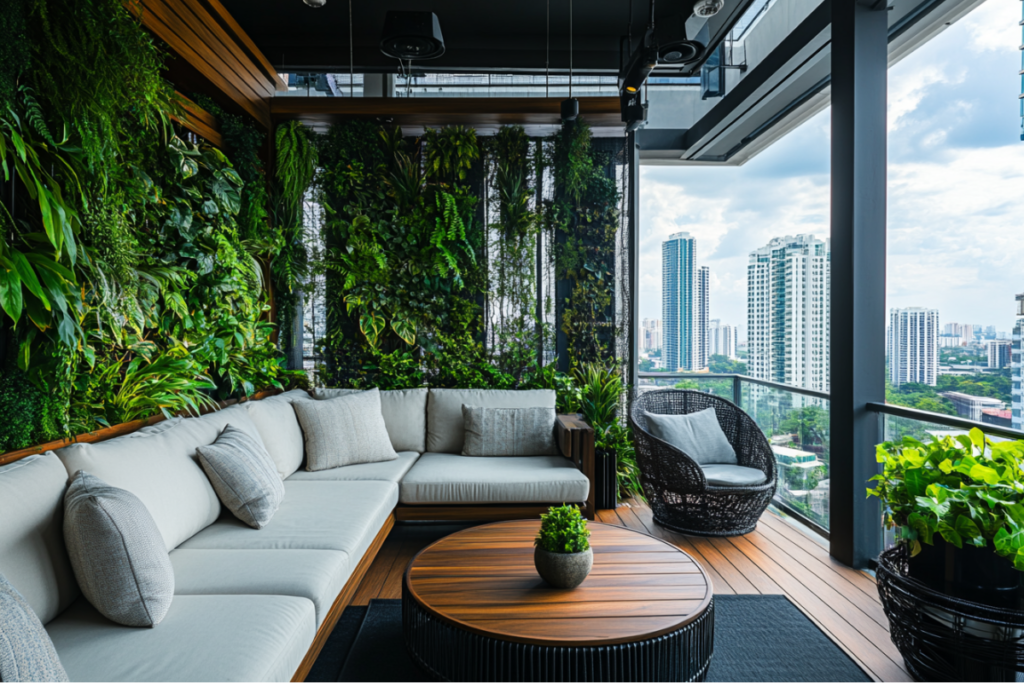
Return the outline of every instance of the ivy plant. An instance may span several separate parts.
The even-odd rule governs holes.
[[[541,513],[541,525],[538,535],[535,539],[535,545],[548,552],[563,554],[570,554],[584,552],[590,548],[589,540],[590,532],[587,526],[587,521],[582,515],[578,506],[564,504],[556,507],[550,507],[548,513]]]
[[[1013,563],[1018,570],[1024,571],[1024,441],[992,443],[979,429],[972,429],[968,436],[933,438],[926,444],[907,436],[898,442],[886,442],[876,447],[876,458],[883,468],[881,473],[871,478],[873,485],[867,493],[881,498],[886,528],[897,529],[900,541],[909,544],[912,556],[920,553],[922,544],[934,544],[938,537],[959,548],[965,544],[986,548],[991,543],[995,553]]]

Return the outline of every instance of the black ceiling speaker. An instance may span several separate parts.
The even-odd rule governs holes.
[[[444,54],[445,48],[437,16],[431,12],[405,11],[388,11],[380,44],[380,49],[385,55],[405,61],[437,58]]]
[[[654,32],[654,43],[657,47],[658,63],[664,65],[684,65],[698,60],[703,56],[705,46],[697,40],[688,39],[685,26],[687,17],[682,14],[678,14],[659,21]]]

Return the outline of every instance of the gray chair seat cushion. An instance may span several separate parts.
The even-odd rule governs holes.
[[[398,458],[394,460],[372,463],[365,463],[312,472],[304,470],[298,470],[286,480],[291,481],[389,481],[398,484],[420,456],[418,452],[407,451],[398,453]]]
[[[52,452],[44,455],[33,455],[0,467],[0,571],[29,604],[44,624],[65,609],[81,594],[66,552],[63,533],[63,503],[68,477],[66,469]]]
[[[360,560],[398,502],[398,486],[392,482],[376,481],[285,481],[286,494],[281,506],[269,524],[261,530],[252,529],[228,514],[181,545],[185,549],[320,549],[347,552],[354,567]]]
[[[734,465],[719,465],[705,465],[701,468],[709,485],[716,486],[756,486],[766,483],[766,475],[758,469]]]
[[[315,636],[316,624],[313,604],[308,599],[289,596],[252,595],[183,595],[177,597],[163,622],[154,629],[139,629],[120,626],[107,620],[82,598],[48,625],[47,629],[71,681],[286,681],[291,679]]]
[[[589,492],[589,481],[571,461],[561,456],[471,457],[441,453],[424,453],[404,478],[400,486],[400,501],[406,504],[521,503],[580,503],[585,501]]]
[[[333,550],[221,550],[213,549],[195,550],[179,548],[172,552],[170,557],[175,573],[175,595],[286,595],[305,598],[314,603],[318,628],[351,574],[351,570],[357,563],[351,562],[347,553]]]

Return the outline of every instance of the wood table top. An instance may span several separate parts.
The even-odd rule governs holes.
[[[684,552],[669,543],[630,529],[589,521],[594,559],[592,572],[576,589],[555,589],[538,576],[534,563],[534,540],[539,530],[540,520],[517,520],[483,525],[458,532],[431,544],[414,557],[403,576],[407,592],[428,612],[463,629],[493,638],[537,645],[576,646],[621,644],[656,637],[687,625],[705,611],[712,598],[711,584],[702,567]]]

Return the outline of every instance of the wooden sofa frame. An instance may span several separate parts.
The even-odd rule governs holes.
[[[313,641],[291,680],[304,682],[344,610],[348,606],[396,521],[494,521],[535,517],[547,510],[548,506],[535,504],[511,505],[405,505],[400,503],[387,519],[337,597],[317,631]],[[578,415],[558,415],[556,423],[556,439],[560,452],[572,461],[590,481],[589,493],[582,510],[588,519],[595,519],[595,431]],[[144,427],[164,421],[165,417],[155,416],[148,419],[122,424],[66,439],[6,453],[0,455],[0,466],[36,454],[58,449],[76,442],[96,443],[135,432]],[[254,395],[250,400],[257,400],[281,393],[278,389]],[[218,403],[218,410],[240,402],[234,399]]]

